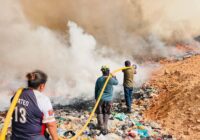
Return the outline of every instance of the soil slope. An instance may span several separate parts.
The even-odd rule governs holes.
[[[189,58],[182,61],[172,62],[168,62],[164,64],[162,68],[155,73],[150,82],[153,87],[157,88],[159,92],[158,96],[153,98],[149,109],[145,114],[148,119],[155,120],[162,124],[165,128],[179,140],[200,140],[200,56],[194,56],[191,58]]]

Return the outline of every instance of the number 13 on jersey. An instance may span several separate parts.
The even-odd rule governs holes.
[[[26,124],[26,109],[23,107],[16,107],[15,110],[15,122],[19,122],[24,124],[25,122]]]

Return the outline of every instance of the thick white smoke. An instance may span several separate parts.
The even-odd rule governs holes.
[[[85,33],[83,29],[79,27],[73,22],[68,23],[69,30],[64,37],[61,35],[45,27],[40,26],[34,27],[26,20],[21,10],[21,8],[16,1],[4,1],[2,0],[0,8],[2,14],[0,17],[0,65],[1,70],[0,73],[0,110],[5,109],[9,104],[11,95],[12,96],[18,87],[26,87],[26,81],[25,77],[26,73],[36,69],[40,69],[44,71],[48,74],[49,78],[47,85],[46,95],[51,96],[55,103],[68,104],[72,99],[81,97],[83,98],[92,98],[94,95],[94,87],[96,78],[101,75],[100,69],[101,65],[107,64],[111,66],[111,70],[122,66],[125,59],[122,55],[116,55],[114,51],[110,49],[102,47],[97,47],[98,44],[93,36]],[[141,81],[141,77],[147,77],[143,76],[147,71],[144,72],[138,81],[138,85],[144,82],[145,78]],[[122,74],[119,78],[121,85],[122,81]]]
[[[164,0],[157,0],[155,5],[152,1],[140,0],[142,1],[128,0],[110,1],[105,4],[102,0],[90,1],[86,0],[80,1],[71,0],[67,1],[63,0],[55,1],[45,1],[36,0],[32,1],[22,0],[1,0],[0,11],[1,12],[0,21],[0,110],[9,105],[9,99],[17,88],[26,85],[25,73],[38,69],[45,71],[49,77],[46,94],[51,97],[55,103],[67,104],[75,98],[92,98],[94,94],[94,87],[96,78],[101,75],[100,69],[101,65],[108,64],[112,70],[122,66],[125,59],[129,59],[133,62],[142,62],[160,57],[169,57],[180,53],[176,48],[170,45],[173,42],[192,38],[200,33],[199,26],[199,2],[196,0],[189,1],[183,0],[168,1]],[[137,85],[143,84],[149,77],[151,72],[158,64],[151,64],[143,63],[138,66],[138,72],[135,79]],[[122,72],[118,77],[120,81],[120,85],[122,84]],[[188,13],[183,11],[188,7],[191,7]],[[89,34],[85,32],[81,27],[83,27]],[[119,85],[118,90],[122,89]],[[58,31],[53,29],[60,29]],[[70,21],[75,21],[76,23]]]
[[[174,47],[177,42],[193,42],[193,38],[199,35],[200,31],[199,23],[200,25],[200,4],[199,0],[148,0],[111,0],[107,1],[99,0],[60,0],[56,1],[26,0],[21,0],[26,17],[35,25],[43,25],[56,30],[62,31],[66,28],[65,24],[70,20],[74,21],[95,37],[99,43],[103,44],[110,48],[115,49],[120,54],[129,55],[138,60],[145,60],[154,59],[160,57],[169,57],[180,52]]]

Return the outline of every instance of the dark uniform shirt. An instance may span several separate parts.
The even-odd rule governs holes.
[[[102,96],[101,100],[106,101],[111,101],[113,96],[113,85],[117,85],[118,84],[118,80],[116,78],[112,77],[113,78],[109,78],[111,79],[109,80],[107,85]],[[106,76],[102,76],[98,78],[96,82],[95,89],[95,99],[98,99],[100,93],[104,85],[107,78]]]
[[[123,70],[124,76],[123,85],[124,87],[133,88],[134,82],[134,80],[135,68],[129,68],[125,70]]]
[[[12,140],[35,140],[37,136],[44,135],[45,125],[45,123],[55,121],[54,115],[52,112],[52,106],[48,97],[44,95],[38,91],[29,89],[24,89],[19,99],[12,117]]]

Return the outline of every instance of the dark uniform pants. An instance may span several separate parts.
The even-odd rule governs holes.
[[[124,87],[124,92],[126,104],[127,108],[131,110],[132,100],[132,96],[133,88],[128,87]]]
[[[112,102],[110,101],[100,101],[98,106],[96,110],[96,113],[99,114],[111,114],[112,104]]]
[[[11,140],[47,140],[43,135],[39,135],[37,136],[36,136],[26,139],[17,138],[13,136],[12,135]]]

